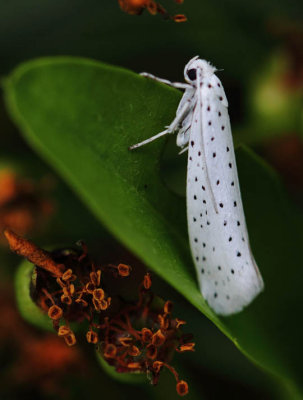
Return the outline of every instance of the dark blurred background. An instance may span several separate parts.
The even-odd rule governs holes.
[[[301,206],[303,182],[303,150],[302,146],[303,120],[302,92],[303,82],[303,10],[302,1],[185,0],[181,6],[170,0],[161,3],[171,14],[184,13],[189,21],[182,23],[175,23],[158,15],[152,16],[146,11],[139,16],[128,15],[119,9],[118,0],[76,0],[72,1],[56,0],[0,0],[0,73],[3,77],[22,61],[41,56],[70,55],[88,57],[134,70],[138,72],[147,71],[168,79],[183,81],[183,67],[194,54],[206,59],[223,71],[218,72],[228,97],[235,142],[249,144],[279,172],[293,199]],[[0,252],[0,359],[1,365],[0,400],[29,399],[72,399],[104,397],[117,400],[143,397],[148,399],[177,398],[172,377],[164,373],[157,388],[146,385],[135,386],[119,383],[105,374],[99,366],[90,347],[84,343],[70,349],[52,333],[45,333],[25,322],[18,313],[15,303],[13,277],[19,259],[11,254],[3,242]],[[70,244],[81,237],[86,239],[97,256],[98,245],[94,241],[96,237],[101,238],[113,263],[123,256],[136,265],[141,265],[107,233],[67,187],[27,146],[8,117],[1,99],[0,111],[0,228],[8,218],[42,244]],[[155,290],[176,302],[180,318],[186,319],[194,331],[201,333],[196,339],[198,349],[195,354],[177,357],[176,362],[185,379],[191,384],[188,399],[218,399],[223,397],[237,399],[266,399],[287,398],[280,388],[280,383],[251,364],[215,327],[160,280],[155,281]],[[15,188],[12,192],[14,208],[7,211],[1,198],[7,189],[7,182]],[[18,223],[27,217],[27,226]],[[34,202],[35,206],[29,213],[28,206]],[[12,174],[1,176],[1,170]]]

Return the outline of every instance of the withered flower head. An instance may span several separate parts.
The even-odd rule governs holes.
[[[128,303],[122,304],[119,310],[105,318],[103,324],[99,325],[101,338],[98,348],[101,354],[109,364],[114,367],[117,372],[124,373],[138,372],[145,373],[150,379],[152,384],[157,384],[162,368],[167,368],[173,375],[177,382],[176,390],[179,395],[184,396],[188,391],[188,386],[186,382],[180,379],[178,373],[170,364],[175,352],[193,351],[194,343],[188,343],[188,339],[192,339],[191,335],[186,337],[182,334],[180,320],[173,318],[171,314],[172,308],[172,304],[170,301],[164,302],[152,293],[150,274],[146,274],[139,288],[138,299],[136,303]]]
[[[131,15],[141,15],[145,8],[151,15],[155,15],[158,13],[163,15],[166,19],[170,19],[176,22],[183,22],[188,21],[184,14],[179,14],[172,16],[168,13],[162,5],[157,2],[153,0],[118,0],[121,9],[125,12]],[[184,0],[174,0],[178,4],[182,4]]]
[[[178,373],[170,364],[175,352],[194,351],[194,343],[191,335],[184,335],[181,330],[185,322],[172,316],[172,302],[162,300],[151,291],[152,282],[150,274],[146,272],[138,289],[138,301],[130,301],[121,297],[113,285],[113,279],[123,280],[131,275],[131,267],[125,264],[98,266],[88,257],[86,245],[82,244],[82,249],[77,251],[69,249],[61,250],[50,253],[41,249],[31,242],[20,237],[8,229],[5,234],[12,250],[26,258],[36,266],[36,284],[32,291],[32,298],[51,319],[58,336],[62,337],[68,346],[76,345],[76,337],[70,326],[71,322],[88,321],[89,328],[86,334],[87,341],[97,346],[98,351],[105,361],[119,373],[145,373],[153,385],[157,384],[162,369],[167,368],[173,375],[177,382],[176,391],[182,396],[188,393],[188,386],[186,382],[180,379]],[[107,285],[107,279],[110,275],[111,283]]]

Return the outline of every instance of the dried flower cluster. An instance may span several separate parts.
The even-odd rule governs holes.
[[[54,209],[52,202],[48,199],[49,195],[49,186],[42,181],[35,184],[32,180],[19,177],[12,169],[5,168],[0,171],[0,227],[1,231],[8,227],[22,235],[39,230],[43,227],[45,223],[53,213]]]
[[[171,19],[176,22],[184,22],[188,20],[184,14],[179,14],[172,16],[166,11],[162,5],[153,0],[118,0],[121,9],[125,12],[132,15],[140,15],[145,9],[152,15],[156,15],[157,13],[163,15],[166,19]],[[176,3],[181,4],[183,3],[183,0],[175,0]]]
[[[151,289],[152,283],[150,274],[146,273],[139,287],[137,300],[131,301],[123,298],[115,288],[113,282],[129,277],[131,273],[131,267],[125,264],[101,266],[97,266],[88,256],[86,247],[82,242],[80,251],[68,249],[48,253],[29,241],[21,238],[10,230],[6,230],[5,235],[12,250],[26,258],[36,266],[36,274],[35,285],[32,289],[32,297],[36,302],[48,315],[52,319],[54,328],[57,332],[58,336],[63,338],[68,346],[76,344],[76,336],[70,325],[71,322],[79,322],[87,320],[89,326],[86,335],[87,341],[97,346],[100,355],[119,373],[145,373],[149,378],[152,384],[157,384],[162,369],[167,368],[174,376],[177,382],[176,389],[179,395],[184,395],[188,393],[188,386],[186,382],[180,379],[178,373],[170,364],[175,352],[194,351],[194,343],[191,335],[182,334],[181,328],[186,322],[172,316],[172,304],[169,300],[165,302],[155,295]],[[111,280],[109,285],[107,281],[109,276]]]
[[[125,304],[115,315],[105,318],[104,322],[99,326],[101,329],[101,339],[100,348],[101,352],[110,365],[114,366],[117,372],[144,372],[149,376],[153,384],[157,384],[161,369],[165,367],[170,370],[175,377],[177,382],[177,391],[179,395],[185,395],[188,391],[188,387],[186,382],[180,379],[175,369],[169,364],[175,351],[180,352],[194,350],[194,344],[191,340],[191,335],[183,335],[180,328],[186,322],[172,317],[172,303],[169,301],[157,305],[158,300],[151,290],[151,279],[149,274],[146,274],[142,283],[139,288],[139,300],[134,304]]]

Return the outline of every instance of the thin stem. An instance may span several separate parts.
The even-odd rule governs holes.
[[[24,257],[32,263],[37,266],[51,273],[55,276],[59,278],[61,277],[65,268],[63,264],[58,264],[50,257],[49,253],[41,249],[30,241],[22,238],[11,230],[7,229],[3,232],[6,238],[12,251]]]

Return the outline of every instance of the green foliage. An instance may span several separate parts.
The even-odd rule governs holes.
[[[40,308],[34,303],[30,295],[30,291],[29,289],[34,282],[35,277],[33,273],[33,265],[27,261],[23,261],[18,268],[15,278],[16,299],[19,311],[24,319],[30,323],[40,328],[48,330],[53,332],[53,327],[52,322],[46,314],[42,313]]]
[[[255,143],[262,143],[262,141],[290,132],[303,132],[301,117],[303,112],[302,101],[302,90],[293,79],[300,79],[292,72],[292,60],[285,52],[279,51],[271,55],[261,69],[257,70],[254,79],[251,81],[248,100],[249,104],[249,121],[251,122],[246,124],[246,131],[242,135],[245,140]]]
[[[17,68],[6,81],[5,89],[9,112],[33,147],[62,175],[99,219],[115,236],[210,319],[254,362],[288,382],[288,386],[301,385],[302,370],[300,353],[303,325],[298,319],[303,295],[301,290],[302,270],[302,255],[297,251],[302,247],[301,216],[287,200],[274,173],[259,159],[245,148],[237,151],[237,159],[244,204],[253,250],[265,280],[265,291],[243,313],[227,318],[219,318],[210,310],[199,292],[189,250],[185,217],[185,203],[183,198],[175,195],[165,186],[161,177],[160,158],[164,142],[160,140],[135,152],[128,152],[128,146],[160,131],[173,117],[181,93],[177,91],[147,80],[123,69],[107,66],[90,60],[66,58],[48,58],[26,63]]]

